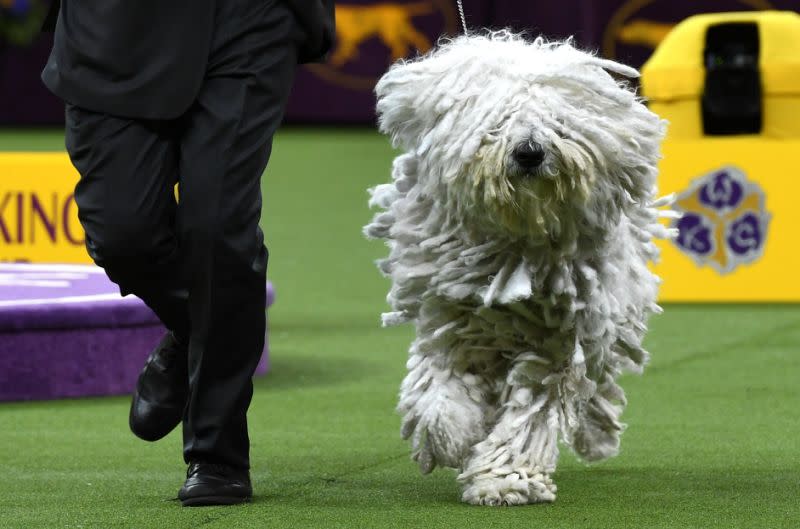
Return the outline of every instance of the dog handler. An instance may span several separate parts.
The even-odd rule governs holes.
[[[74,192],[89,254],[125,294],[134,294],[150,305],[169,330],[147,361],[139,378],[130,411],[130,427],[136,435],[151,442],[162,438],[183,421],[183,454],[188,467],[187,478],[178,495],[184,506],[246,502],[253,495],[249,475],[249,443],[246,416],[253,392],[251,379],[264,345],[267,253],[259,225],[261,208],[260,179],[270,157],[272,137],[282,118],[297,63],[318,59],[328,52],[333,38],[333,0],[61,0],[60,11],[57,0],[45,26],[55,31],[54,46],[41,78],[48,88],[66,102],[66,148],[81,177]],[[180,199],[176,204],[173,189],[178,182]]]

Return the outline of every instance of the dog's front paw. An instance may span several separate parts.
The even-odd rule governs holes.
[[[430,472],[437,466],[453,468],[460,467],[469,450],[483,432],[482,416],[476,417],[462,411],[459,417],[463,420],[467,418],[472,418],[472,424],[461,425],[457,422],[449,420],[449,416],[432,409],[420,417],[405,421],[401,434],[406,439],[410,439],[412,444],[412,459],[417,462],[422,473],[426,474]]]
[[[547,503],[555,501],[557,488],[550,477],[540,472],[529,475],[523,470],[502,475],[490,471],[471,477],[462,495],[462,501],[475,505],[498,506],[504,506],[523,505],[537,503]]]
[[[412,446],[412,458],[418,463],[422,473],[427,473],[437,466],[456,468],[461,467],[472,446],[485,436],[485,412],[482,404],[471,397],[469,391],[461,380],[450,380],[431,387],[428,392],[420,397],[407,399],[413,401],[414,406],[406,406],[406,398],[401,398],[399,410],[404,416],[401,433],[404,439],[410,439]]]

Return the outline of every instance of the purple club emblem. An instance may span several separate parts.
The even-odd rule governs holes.
[[[751,264],[763,255],[770,216],[765,207],[765,194],[757,183],[748,181],[744,172],[732,165],[711,172],[694,180],[688,189],[678,195],[675,208],[683,214],[681,218],[674,221],[672,227],[677,228],[678,235],[674,243],[700,266],[710,265],[721,274],[731,273],[739,264]]]

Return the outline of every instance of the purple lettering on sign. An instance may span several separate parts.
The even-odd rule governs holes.
[[[7,243],[11,243],[11,236],[9,232],[6,224],[4,215],[5,213],[5,209],[10,200],[11,196],[11,193],[6,193],[0,205],[0,232],[2,232],[3,239]]]
[[[17,192],[17,242],[21,244],[24,242],[23,230],[24,212],[24,196],[22,192]]]
[[[31,214],[29,231],[31,244],[35,242],[35,232],[36,218],[38,217],[47,232],[50,239],[53,243],[57,242],[56,236],[58,211],[57,197],[57,193],[52,193],[52,214],[49,218],[44,210],[37,194],[32,192],[30,196]]]
[[[72,245],[83,245],[86,239],[82,238],[77,238],[73,237],[70,227],[70,221],[71,217],[69,213],[71,207],[74,202],[74,194],[69,194],[64,202],[62,213],[62,224],[65,237]]]

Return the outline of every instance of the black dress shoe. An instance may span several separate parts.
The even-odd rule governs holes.
[[[191,462],[188,468],[186,482],[180,490],[178,496],[183,506],[202,506],[238,504],[250,501],[252,497],[252,487],[248,470],[232,467],[227,465],[199,462]]]
[[[148,441],[156,441],[167,435],[181,422],[188,395],[188,352],[187,345],[180,342],[169,331],[150,355],[139,376],[132,400],[129,417],[130,430],[137,436]]]

